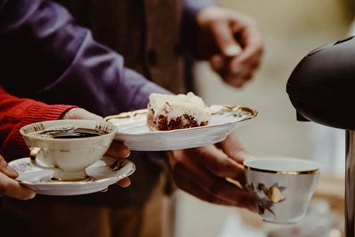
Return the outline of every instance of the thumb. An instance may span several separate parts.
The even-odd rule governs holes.
[[[216,41],[217,46],[223,55],[227,57],[231,57],[239,55],[241,53],[242,49],[238,42],[234,39],[234,34],[227,21],[223,21],[216,23],[213,28],[213,34]]]
[[[238,163],[243,164],[244,160],[253,158],[252,156],[247,153],[239,140],[235,132],[232,132],[232,133],[228,135],[226,139],[219,144],[223,152]]]

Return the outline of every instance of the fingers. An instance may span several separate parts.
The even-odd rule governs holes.
[[[234,87],[239,88],[252,79],[255,73],[260,66],[264,47],[263,42],[263,38],[256,22],[251,18],[245,15],[231,11],[226,11],[226,17],[224,21],[220,20],[216,23],[212,25],[212,31],[214,35],[216,43],[219,46],[221,54],[217,55],[213,55],[210,59],[211,66],[223,79],[226,83]],[[232,45],[238,45],[240,51],[234,55],[232,54],[228,54],[228,50],[227,44]]]
[[[123,188],[125,188],[129,186],[130,186],[131,182],[129,178],[127,178],[129,177],[125,178],[116,182],[116,185],[118,185]],[[108,187],[105,188],[99,192],[103,192],[103,193],[108,191]]]
[[[264,48],[263,37],[256,22],[250,18],[244,16],[242,20],[237,16],[235,14],[233,18],[234,22],[234,26],[232,26],[232,30],[236,36],[240,44],[243,45],[243,52],[239,56],[237,62],[247,64],[252,66],[250,67],[256,69],[260,64],[261,57],[263,54]]]
[[[217,46],[222,53],[223,56],[228,57],[233,57],[239,55],[242,51],[241,47],[237,41],[235,40],[234,33],[227,22],[228,21],[222,20],[218,20],[211,26],[212,28],[212,32],[216,42]]]
[[[129,157],[130,153],[130,151],[128,147],[121,143],[116,141],[113,141],[109,149],[106,153],[106,155],[117,158],[125,158]],[[118,181],[116,184],[124,188],[130,186],[131,182],[129,178],[127,177],[123,179]]]
[[[105,188],[100,191],[100,192],[104,193],[108,191],[108,187]]]
[[[127,177],[123,179],[118,181],[117,183],[116,181],[116,185],[118,185],[123,188],[125,188],[129,186],[130,186],[131,182],[129,178]],[[107,187],[102,190],[100,192],[104,193],[108,191],[108,187]]]
[[[26,200],[34,198],[36,194],[34,191],[27,188],[23,186],[18,182],[14,180],[18,175],[18,173],[11,167],[8,164],[2,156],[0,154],[0,195],[4,195],[7,196],[21,200]]]
[[[208,202],[218,204],[229,205],[251,209],[253,208],[254,204],[252,196],[248,193],[234,185],[221,178],[217,178],[205,170],[202,169],[195,166],[187,165],[183,165],[178,162],[174,168],[173,177],[176,185],[183,190],[188,192],[193,195],[199,198]]]
[[[241,164],[243,164],[244,160],[249,158],[249,156],[246,152],[244,148],[237,137],[236,133],[234,132],[233,132],[227,136],[225,140],[219,143],[219,146],[224,153],[229,157]]]
[[[214,54],[216,55],[212,55],[209,61],[210,63],[211,68],[217,72],[222,72],[225,67],[226,63],[227,63],[225,57],[220,54]]]
[[[117,158],[125,158],[129,157],[130,153],[130,151],[128,147],[127,147],[123,144],[121,142],[113,141],[109,149],[106,153],[106,155]],[[118,181],[116,184],[124,188],[130,186],[131,182],[129,178],[127,177],[123,179]]]
[[[209,61],[212,69],[219,74],[222,79],[229,85],[237,88],[241,88],[247,82],[251,80],[253,76],[256,71],[257,66],[254,65],[253,62],[235,62],[238,60],[239,56],[234,57],[230,58],[226,58],[220,54],[212,56]]]
[[[243,166],[232,159],[231,159],[222,151],[216,148],[216,147],[212,145],[201,148],[196,148],[196,154],[191,156],[195,162],[201,165],[201,167],[205,167],[212,175],[222,178],[229,177],[238,180],[242,183],[245,183],[245,179],[244,170]]]
[[[202,200],[210,203],[228,206],[232,206],[233,204],[229,202],[222,199],[219,199],[214,195],[208,192],[207,192],[203,189],[197,184],[193,181],[188,182],[185,180],[184,182],[184,177],[177,176],[174,177],[174,178],[176,185],[182,190]]]
[[[118,158],[125,158],[129,157],[130,153],[130,152],[129,148],[120,142],[116,141],[113,141],[110,147],[106,153],[106,155],[111,157]]]
[[[121,180],[119,180],[116,184],[124,188],[128,187],[129,185],[130,187],[131,182],[129,178],[127,178],[129,177],[125,178]]]
[[[217,72],[223,77],[225,82],[232,86],[239,88],[243,86],[247,82],[251,80],[259,67],[261,63],[262,53],[259,51],[253,51],[253,49],[247,47],[243,51],[239,56],[231,59],[224,65],[224,69]]]
[[[0,194],[3,195],[17,199],[22,200],[28,200],[34,198],[36,194],[34,191],[23,186],[20,183],[13,179],[0,172]]]
[[[249,51],[244,51],[237,56],[236,57],[226,58],[221,55],[213,55],[210,59],[210,64],[212,69],[217,72],[226,83],[234,87],[239,88],[243,86],[247,82],[251,80],[256,72],[260,64],[261,60],[261,55],[256,52],[252,52],[248,53]]]
[[[0,154],[0,173],[2,172],[4,174],[9,177],[14,179],[15,178],[19,175],[18,174],[12,167],[10,167],[3,157]]]
[[[116,185],[118,185],[122,187],[122,188],[126,188],[126,187],[130,186],[131,182],[129,178],[127,178],[129,177],[125,178],[116,182]],[[100,192],[104,193],[108,191],[108,187],[107,187],[102,190]]]
[[[254,200],[252,195],[235,185],[226,180],[227,176],[236,177],[237,181],[243,180],[244,176],[243,167],[239,164],[225,155],[214,146],[213,145],[200,148],[167,152],[174,180],[177,186],[183,190],[205,201],[217,204],[228,205],[247,208],[254,211]]]
[[[227,66],[230,73],[228,77],[225,79],[227,83],[233,83],[234,78],[243,78],[244,82],[250,80],[260,65],[264,49],[263,38],[259,29],[255,21],[248,17],[244,16],[242,18],[238,15],[234,15],[234,27],[233,31],[237,36],[239,42],[243,47],[243,51],[236,57],[231,60]],[[233,85],[238,87],[238,83]]]
[[[80,108],[73,108],[66,112],[62,117],[62,119],[83,119],[92,120],[96,120],[100,121],[104,119],[102,117],[92,113],[84,109]]]

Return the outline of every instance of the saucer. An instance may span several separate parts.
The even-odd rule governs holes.
[[[135,164],[127,159],[117,159],[109,157],[103,157],[85,170],[89,177],[85,180],[79,181],[57,181],[51,179],[54,171],[34,167],[31,163],[30,158],[25,158],[14,160],[8,164],[19,173],[17,180],[22,184],[36,191],[37,194],[60,196],[66,196],[87,194],[101,191],[109,186],[130,175],[135,171]],[[45,165],[39,161],[38,161],[39,165]]]
[[[129,112],[125,112],[117,115],[106,117],[105,120],[117,126],[117,132],[114,139],[123,142],[130,150],[143,151],[160,151],[192,148],[217,143],[223,140],[236,128],[244,125],[257,115],[257,111],[250,108],[238,106],[216,105],[212,105],[208,107],[212,115],[209,124],[205,126],[165,131],[151,131],[146,124],[147,122],[147,109],[138,110]]]

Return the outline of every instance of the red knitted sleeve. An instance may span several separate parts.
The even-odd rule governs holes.
[[[63,113],[77,106],[63,105],[49,105],[29,99],[24,99],[15,97],[7,93],[4,89],[0,87],[0,154],[8,161],[18,158],[29,156],[29,150],[24,141],[19,131],[20,128],[28,124],[42,121],[59,119]]]

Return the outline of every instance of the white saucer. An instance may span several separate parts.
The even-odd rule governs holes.
[[[22,184],[34,190],[39,194],[59,196],[65,196],[87,194],[97,192],[102,190],[122,179],[132,174],[135,170],[135,166],[133,162],[126,159],[119,159],[119,160],[109,157],[104,157],[86,169],[87,174],[91,177],[87,180],[81,181],[52,181],[51,178],[54,172],[50,170],[46,170],[35,167],[30,163],[30,158],[24,158],[12,161],[8,164],[19,173],[17,180]]]
[[[146,109],[122,113],[117,115],[106,117],[105,120],[112,123],[118,127],[118,130],[114,140],[122,141],[130,150],[143,151],[160,151],[191,148],[217,143],[223,140],[236,128],[245,124],[257,115],[257,111],[246,107],[234,106],[213,105],[209,106],[212,116],[208,125],[206,126],[166,131],[152,131],[146,126],[147,118],[147,111]]]

